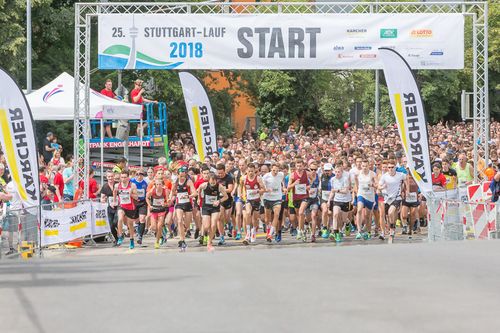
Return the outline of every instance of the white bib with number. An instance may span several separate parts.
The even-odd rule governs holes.
[[[330,192],[325,190],[323,191],[322,192],[322,200],[327,201],[329,200]]]
[[[417,193],[408,193],[406,197],[406,202],[411,203],[417,202]]]
[[[127,191],[119,194],[120,202],[122,205],[125,204],[130,204],[131,202],[130,192],[128,191]]]
[[[316,198],[317,196],[318,189],[316,188],[310,188],[309,193],[309,197],[312,198]]]
[[[306,194],[307,193],[306,188],[306,184],[299,184],[295,185],[295,194],[302,195]]]
[[[153,206],[158,207],[163,207],[165,203],[165,199],[163,198],[154,198],[153,201]]]
[[[178,192],[177,194],[178,204],[185,204],[190,202],[189,195],[187,192]]]
[[[137,189],[137,191],[138,197],[139,197],[143,198],[145,195],[145,190],[143,189]]]
[[[247,200],[254,200],[259,199],[259,190],[254,189],[250,189],[248,190],[247,191]]]
[[[216,200],[217,200],[217,196],[205,195],[205,203],[208,205],[213,205]]]

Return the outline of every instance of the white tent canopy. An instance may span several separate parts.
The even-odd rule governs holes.
[[[64,71],[55,79],[43,87],[32,93],[26,96],[27,100],[32,112],[34,120],[74,120],[74,89],[75,85],[73,77]],[[103,95],[91,89],[90,92],[90,119],[140,119],[142,109],[141,105],[128,103],[113,99]]]

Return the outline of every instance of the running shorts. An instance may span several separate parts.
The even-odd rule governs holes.
[[[341,202],[333,201],[333,206],[337,206],[340,207],[341,211],[345,212],[349,212],[352,208],[351,207],[351,202]]]
[[[221,202],[221,207],[222,207],[227,210],[227,209],[231,209],[232,207],[233,199],[231,198],[227,198],[229,199],[223,202]]]
[[[210,216],[215,213],[219,213],[220,212],[220,208],[219,206],[215,207],[206,206],[202,206],[202,215],[206,216]]]
[[[272,209],[276,206],[280,205],[281,207],[282,203],[282,200],[269,200],[265,199],[264,201],[264,205],[265,209]]]
[[[139,215],[147,215],[147,211],[148,209],[147,205],[145,201],[137,201],[136,206],[136,210],[137,210]]]
[[[254,200],[252,201],[248,201],[245,203],[245,207],[248,204],[250,204],[252,208],[252,213],[255,212],[260,212],[260,200]]]
[[[193,211],[193,207],[192,207],[191,203],[182,203],[184,204],[179,204],[175,205],[175,209],[180,209],[184,211],[185,212],[191,212]]]
[[[162,211],[164,212],[151,212],[151,217],[154,219],[158,219],[158,218],[166,216],[166,211]]]
[[[357,203],[361,203],[365,206],[364,207],[370,210],[373,210],[374,206],[374,202],[368,200],[361,196],[357,196]]]
[[[410,208],[414,208],[419,207],[420,203],[419,201],[413,202],[406,202],[404,199],[402,202],[402,205]]]
[[[122,207],[119,207],[119,211],[120,210],[124,211],[125,216],[130,219],[138,219],[139,215],[139,213],[138,209],[132,210],[123,209]]]
[[[386,212],[387,213],[391,205],[392,206],[396,207],[397,210],[401,205],[402,201],[400,200],[395,200],[390,204],[386,202],[385,204],[385,208]]]

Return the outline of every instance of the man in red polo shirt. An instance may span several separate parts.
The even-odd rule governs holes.
[[[105,88],[101,90],[101,94],[111,98],[116,99],[116,94],[113,92],[112,87],[112,81],[111,79],[107,79],[105,83]],[[111,122],[104,122],[106,134],[108,137],[112,137],[111,126]]]
[[[146,89],[142,88],[143,80],[138,79],[134,81],[134,88],[130,93],[130,99],[131,103],[135,104],[154,103],[158,103],[155,99],[155,101],[147,99],[143,97],[145,90]],[[137,136],[141,136],[140,135],[142,129],[142,134],[144,131],[147,127],[147,122],[143,122],[142,127],[138,126],[137,129]],[[143,106],[143,111],[141,116],[142,120],[146,120],[146,113],[144,108]]]

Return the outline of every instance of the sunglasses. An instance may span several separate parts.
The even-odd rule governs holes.
[[[317,171],[317,169],[309,169],[309,171]]]

